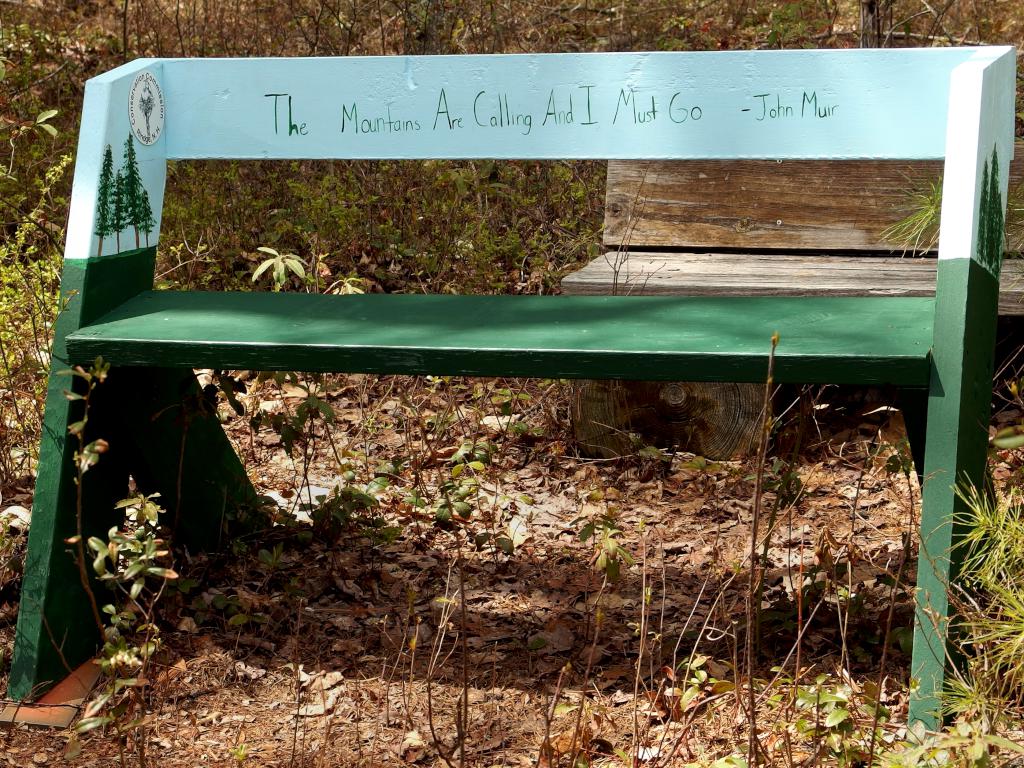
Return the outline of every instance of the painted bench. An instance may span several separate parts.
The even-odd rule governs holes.
[[[122,67],[87,83],[62,279],[63,307],[55,327],[54,372],[102,356],[114,366],[92,405],[89,434],[107,438],[110,448],[82,485],[81,512],[85,535],[105,532],[130,475],[145,492],[160,491],[182,542],[192,547],[217,547],[227,520],[253,501],[255,493],[218,423],[199,414],[186,417],[181,403],[197,392],[192,367],[248,368],[380,373],[765,381],[772,334],[780,335],[773,376],[780,382],[887,383],[903,387],[926,448],[918,607],[912,673],[919,681],[911,715],[934,725],[936,698],[946,671],[947,581],[957,576],[949,554],[958,503],[953,484],[983,478],[1007,173],[1012,152],[1015,52],[1009,48],[939,50],[754,52],[296,59],[143,60]],[[733,297],[321,295],[152,291],[167,161],[209,158],[569,158],[686,159],[741,158],[946,158],[937,297]],[[50,381],[9,696],[31,698],[96,651],[97,638],[67,539],[77,528],[71,425],[81,405],[64,397],[68,377],[54,374]],[[785,120],[758,121],[764,95],[795,106]]]
[[[937,226],[910,232],[902,224],[908,216],[935,205],[942,178],[942,161],[925,159],[763,160],[745,158],[647,161],[613,160],[608,163],[602,244],[604,251],[560,282],[565,295],[760,296],[935,296]],[[571,405],[576,442],[586,454],[608,458],[636,451],[636,442],[695,452],[711,458],[730,458],[756,445],[764,387],[728,382],[655,382],[583,381]],[[1024,258],[1004,260],[1000,277],[999,315],[1024,316]],[[756,121],[786,119],[797,106],[761,98]],[[1009,190],[1024,190],[1024,142],[1017,141],[1010,169]],[[1007,252],[1024,252],[1024,232],[1008,233]]]

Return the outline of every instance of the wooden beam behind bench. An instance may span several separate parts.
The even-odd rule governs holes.
[[[564,279],[561,284],[563,293],[572,295],[670,295],[707,296],[934,296],[937,260],[932,258],[730,253],[625,253],[609,252]],[[1000,284],[999,314],[1004,315],[1024,315],[1024,259],[1008,259],[1003,262]]]
[[[913,210],[912,192],[926,190],[941,177],[942,163],[933,161],[776,161],[772,160],[624,161],[608,162],[608,173],[604,241],[607,248],[712,248],[900,251],[882,236],[883,231]],[[1024,184],[1024,142],[1018,142],[1010,176],[1010,190]],[[1019,233],[1009,249],[1024,250],[1024,235]]]

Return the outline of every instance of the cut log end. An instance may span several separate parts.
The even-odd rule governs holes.
[[[577,387],[572,406],[574,432],[580,454],[601,458],[613,458],[629,454],[646,445],[698,454],[711,459],[726,459],[748,452],[754,444],[763,405],[764,385],[741,383],[684,382],[582,381]]]

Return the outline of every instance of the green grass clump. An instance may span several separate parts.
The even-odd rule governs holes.
[[[906,217],[886,228],[881,234],[884,239],[913,254],[925,253],[937,249],[942,195],[942,181],[940,179],[930,183],[926,189],[916,190],[910,193],[907,205],[909,212]]]
[[[888,227],[881,234],[882,238],[903,250],[904,254],[918,255],[934,251],[938,248],[940,219],[942,200],[942,178],[907,193],[905,208],[908,212],[906,216]],[[1021,248],[1024,244],[1024,183],[1008,190],[1005,224],[1005,235],[1007,246],[1006,256],[1010,258],[1022,257]]]
[[[962,517],[965,533],[960,545],[964,558],[962,575],[966,592],[957,596],[963,623],[962,645],[967,661],[964,675],[954,683],[946,702],[951,713],[988,718],[1014,719],[1019,723],[1024,710],[1024,489],[1010,486],[1002,495],[966,491],[962,494],[968,510]]]

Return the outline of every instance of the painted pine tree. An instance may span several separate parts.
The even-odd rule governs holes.
[[[137,226],[145,235],[146,247],[149,247],[149,237],[155,225],[155,219],[151,207],[148,193],[143,187],[139,201],[139,208],[137,218]]]
[[[139,231],[143,224],[142,220],[144,207],[142,198],[146,194],[141,178],[134,146],[134,139],[130,133],[125,143],[123,173],[124,177],[123,188],[123,204],[125,212],[125,226],[133,226],[135,234],[135,248],[140,247]]]
[[[993,149],[992,159],[984,164],[979,207],[979,230],[977,240],[977,262],[994,276],[998,278],[1000,272],[1003,249],[1003,235],[1004,219],[1002,197],[1000,191],[998,157],[997,150]]]
[[[113,168],[112,147],[108,144],[105,150],[102,163],[97,195],[96,226],[95,233],[99,238],[97,255],[102,256],[104,237],[113,232],[112,211],[112,198],[115,194],[113,174]]]
[[[118,170],[114,180],[111,210],[111,231],[116,232],[117,251],[119,254],[121,250],[120,239],[120,233],[128,224],[127,219],[124,195],[124,175],[122,170]]]

